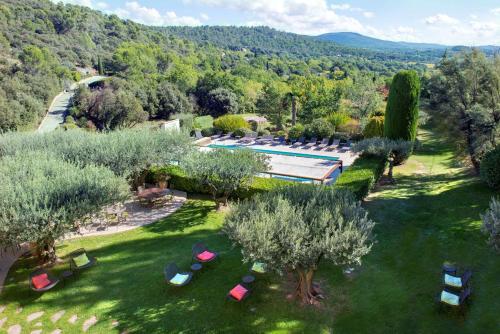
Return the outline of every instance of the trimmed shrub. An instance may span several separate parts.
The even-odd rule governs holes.
[[[494,189],[500,189],[500,146],[499,146],[493,150],[492,150],[485,154],[485,155],[481,161],[480,168],[480,173],[481,177],[488,185],[490,187]]]
[[[249,129],[249,125],[242,116],[236,115],[226,115],[216,119],[213,123],[215,128],[224,132],[224,133],[233,132],[237,130],[242,128],[246,128]]]
[[[385,115],[384,136],[390,139],[401,139],[409,141],[415,141],[416,137],[418,121],[419,107],[420,81],[418,75],[415,71],[401,71],[395,75],[391,86]]]
[[[500,202],[498,199],[492,198],[489,209],[485,213],[485,214],[480,216],[483,222],[482,230],[488,237],[488,243],[496,250],[500,252]]]
[[[250,134],[255,133],[255,132],[247,128],[241,128],[234,131],[234,136],[239,137],[243,137],[247,134]]]
[[[349,122],[350,118],[350,116],[345,112],[336,112],[331,114],[327,117],[327,121],[333,126],[334,130],[334,131],[340,126],[344,125]]]
[[[202,135],[205,137],[210,137],[214,135],[215,135],[217,130],[215,128],[211,127],[210,128],[206,128],[201,130]]]
[[[342,173],[334,185],[334,187],[348,189],[353,192],[358,200],[363,200],[369,193],[381,177],[386,167],[386,162],[385,158],[377,157],[366,157],[362,156],[355,161],[350,167],[348,167],[344,173]]]
[[[291,139],[297,139],[304,135],[305,130],[304,126],[300,124],[296,124],[296,125],[289,129],[288,136]]]
[[[364,129],[363,134],[365,138],[382,137],[383,137],[384,133],[384,117],[382,116],[373,116],[375,117],[371,117],[369,121],[366,125]]]
[[[316,119],[312,121],[312,122],[308,127],[306,133],[308,137],[328,138],[332,136],[334,129],[332,125],[327,121],[324,119]]]

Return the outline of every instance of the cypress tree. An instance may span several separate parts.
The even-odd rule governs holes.
[[[98,57],[98,71],[100,75],[104,75],[104,67],[102,62],[101,57]]]
[[[401,139],[409,141],[414,141],[416,137],[418,121],[420,86],[420,81],[416,71],[401,71],[395,75],[391,86],[385,115],[384,136],[393,140]]]

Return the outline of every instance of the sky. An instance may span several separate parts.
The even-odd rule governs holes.
[[[450,45],[500,45],[500,0],[347,0],[343,1],[325,0],[163,0],[159,1],[147,0],[64,0],[61,2],[83,5],[102,11],[108,14],[114,13],[123,18],[150,25],[187,25],[191,26],[206,25],[268,26],[284,31],[308,35],[317,35],[330,32],[356,32],[373,37],[396,41],[440,43]]]

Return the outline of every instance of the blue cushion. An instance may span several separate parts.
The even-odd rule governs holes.
[[[189,276],[190,275],[184,274],[177,273],[169,282],[175,285],[181,285],[185,283],[188,280]]]
[[[441,301],[450,305],[457,306],[459,305],[459,296],[448,292],[446,291],[442,291],[441,296]]]
[[[456,277],[451,275],[445,274],[445,284],[451,286],[459,288],[463,287],[462,286],[462,281],[460,277]]]

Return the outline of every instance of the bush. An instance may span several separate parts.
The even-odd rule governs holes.
[[[489,209],[485,213],[485,214],[480,216],[483,221],[482,229],[484,233],[488,235],[488,242],[492,247],[498,251],[500,251],[500,202],[498,199],[492,198]]]
[[[305,130],[304,126],[300,124],[296,124],[296,125],[289,129],[288,136],[291,139],[297,139],[304,135]]]
[[[486,153],[481,162],[480,169],[480,173],[481,177],[488,185],[490,187],[494,189],[500,189],[500,146],[499,146],[493,150]]]
[[[324,119],[316,119],[312,121],[312,123],[308,126],[307,131],[308,138],[309,137],[327,138],[331,137],[334,131],[333,127],[329,122]]]
[[[255,132],[247,128],[241,128],[234,131],[234,136],[237,137],[243,137],[247,134],[254,134]]]
[[[249,129],[249,125],[242,116],[236,115],[226,115],[216,119],[213,124],[215,128],[224,132],[224,133],[233,132],[239,129],[244,128]]]
[[[401,139],[409,141],[415,141],[417,131],[419,107],[420,81],[418,75],[415,71],[402,71],[396,74],[391,85],[385,116],[384,132],[384,136],[390,139]]]
[[[375,117],[371,117],[369,121],[366,125],[364,129],[363,134],[365,138],[382,137],[383,137],[384,133],[384,117],[382,116],[373,116]]]
[[[342,173],[334,185],[334,187],[348,189],[353,192],[358,200],[363,200],[369,193],[381,177],[386,167],[386,163],[384,158],[363,156],[360,157]]]
[[[217,130],[215,128],[211,127],[209,128],[205,128],[201,130],[202,135],[205,137],[210,137],[215,135]]]
[[[334,131],[340,126],[344,125],[349,122],[350,118],[350,116],[345,112],[336,112],[334,113],[333,113],[327,117],[327,121],[333,126],[334,130]]]
[[[191,113],[184,112],[186,113],[183,113],[173,114],[170,119],[175,120],[173,119],[178,119],[180,124],[181,128],[189,132],[193,130],[195,128],[194,115]]]

